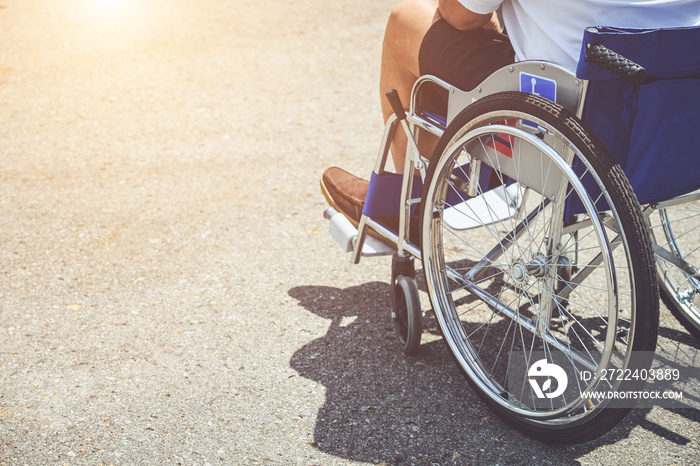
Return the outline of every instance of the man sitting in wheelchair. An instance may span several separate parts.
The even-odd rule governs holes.
[[[600,23],[629,28],[672,27],[700,25],[700,8],[696,0],[569,0],[558,2],[554,8],[551,2],[539,0],[405,0],[392,11],[385,31],[381,64],[380,89],[382,95],[394,88],[403,103],[409,102],[413,85],[420,75],[433,75],[465,91],[471,90],[497,69],[522,60],[544,60],[575,69],[585,28]],[[360,221],[369,182],[336,167],[325,170],[321,180],[322,191],[330,205],[356,224]],[[402,173],[406,154],[406,136],[400,130],[393,134],[391,153],[396,172]],[[437,139],[427,134],[419,140],[419,148],[422,155],[430,158]],[[422,95],[421,105],[429,109],[445,108],[440,95]],[[389,102],[383,99],[381,103],[385,122],[393,112]],[[496,10],[501,8],[505,32],[501,26]]]

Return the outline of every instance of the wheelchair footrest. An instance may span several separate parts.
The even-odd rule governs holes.
[[[324,212],[324,217],[330,220],[329,232],[332,236],[345,252],[349,252],[353,250],[353,242],[358,234],[358,230],[343,214],[338,212],[330,206]],[[386,244],[373,236],[367,235],[364,242],[362,252],[362,256],[370,257],[374,256],[391,255],[395,253],[396,249]]]
[[[524,189],[515,183],[507,187],[501,186],[486,192],[478,196],[448,207],[444,212],[444,222],[456,230],[464,230],[501,222],[516,215],[523,201]]]

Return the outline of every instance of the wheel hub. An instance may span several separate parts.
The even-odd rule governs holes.
[[[517,283],[521,283],[525,281],[528,275],[526,269],[523,264],[517,263],[512,266],[511,271],[511,275]]]
[[[521,284],[526,282],[530,276],[539,279],[544,278],[546,274],[548,262],[545,256],[540,254],[532,258],[530,262],[526,264],[520,261],[513,263],[510,268],[510,274],[515,282]]]
[[[546,258],[543,254],[539,254],[534,256],[531,262],[527,266],[527,270],[529,274],[537,278],[543,278],[546,272],[548,263]]]

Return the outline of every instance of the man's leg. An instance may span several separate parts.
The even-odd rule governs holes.
[[[380,88],[382,95],[389,89],[396,89],[404,105],[409,104],[412,87],[421,73],[432,74],[469,91],[496,69],[513,62],[514,53],[507,38],[495,31],[498,27],[495,15],[491,15],[491,21],[482,28],[467,30],[459,30],[440,20],[437,1],[429,0],[406,0],[393,10],[387,25],[384,42],[381,67]],[[321,180],[321,189],[328,202],[352,221],[359,222],[368,189],[368,182],[333,166],[324,173]],[[395,167],[400,174],[404,171],[406,136],[400,128],[395,134],[391,149]],[[419,146],[422,155],[430,157],[437,138],[424,131],[420,133]],[[382,108],[385,120],[390,116],[392,109],[383,96]],[[422,46],[425,50],[421,55]]]
[[[425,35],[434,22],[440,18],[437,1],[429,0],[406,0],[393,9],[386,27],[383,45],[381,65],[380,86],[381,105],[385,122],[392,113],[391,106],[384,96],[388,90],[395,89],[404,105],[408,105],[413,85],[420,75],[419,64],[419,53],[422,41]],[[404,132],[399,128],[395,133],[391,148],[392,157],[397,173],[403,173],[407,140]],[[420,150],[425,155],[430,156],[436,140],[432,135],[422,132],[420,140]]]
[[[404,105],[409,103],[412,87],[419,75],[419,52],[423,38],[430,27],[439,17],[437,1],[429,0],[406,0],[393,10],[387,25],[384,41],[381,67],[380,86],[382,97],[389,89],[396,89]],[[368,187],[367,181],[350,174],[337,167],[332,167],[325,171],[321,179],[321,189],[329,204],[345,214],[352,222],[359,222]],[[406,136],[402,129],[398,128],[394,135],[391,152],[396,171],[402,174],[405,160]],[[423,154],[432,155],[432,147],[436,142],[436,138],[425,132],[421,135],[419,147]],[[385,122],[393,110],[383,96],[381,104]]]

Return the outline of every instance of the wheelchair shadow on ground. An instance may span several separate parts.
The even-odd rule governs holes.
[[[329,321],[328,333],[296,351],[289,364],[302,376],[322,384],[326,390],[326,398],[317,415],[313,446],[326,453],[348,460],[392,464],[422,462],[444,464],[469,462],[480,464],[511,462],[519,464],[526,458],[536,464],[576,464],[578,458],[595,449],[627,438],[637,424],[669,441],[682,445],[691,443],[685,436],[646,419],[649,410],[635,408],[618,426],[598,440],[581,445],[561,446],[534,441],[498,419],[481,401],[465,380],[438,334],[436,323],[430,312],[425,319],[424,343],[415,356],[405,356],[399,348],[390,316],[391,297],[389,284],[372,282],[344,289],[318,286],[293,287],[288,293],[310,312]],[[698,417],[698,413],[681,410],[681,415]]]

